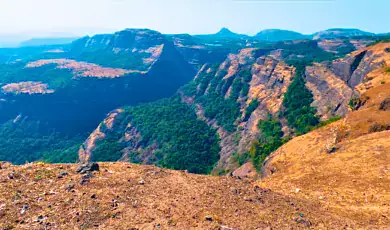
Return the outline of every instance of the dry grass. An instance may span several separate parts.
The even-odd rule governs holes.
[[[262,181],[258,182],[259,186],[266,187],[276,192],[286,195],[296,194],[299,198],[313,200],[320,200],[325,207],[361,225],[362,228],[385,228],[390,226],[390,131],[385,131],[390,124],[390,111],[379,110],[381,102],[390,96],[390,84],[385,84],[368,90],[363,96],[369,98],[362,108],[349,114],[342,120],[303,136],[294,139],[272,154],[269,160],[265,171],[270,176]],[[325,150],[329,144],[329,140],[333,140],[337,139],[334,143],[335,151],[330,152]]]
[[[309,200],[293,195],[282,195],[265,188],[256,187],[248,181],[244,181],[230,177],[214,177],[188,174],[184,172],[167,170],[149,166],[141,166],[122,163],[102,163],[100,172],[95,173],[93,178],[86,185],[79,185],[82,176],[74,173],[76,165],[57,165],[33,164],[22,166],[3,166],[0,172],[0,228],[5,229],[156,229],[220,229],[222,225],[235,229],[263,229],[270,226],[274,229],[299,228],[306,228],[310,226],[314,228],[342,228],[347,224],[351,226],[360,226],[360,224],[338,216],[338,214],[325,209],[319,200]],[[61,178],[57,177],[62,171],[70,174]],[[68,185],[74,185],[74,188],[65,190]],[[213,221],[207,221],[205,216],[210,216]],[[28,207],[23,214],[23,207]],[[139,183],[143,180],[144,184]]]

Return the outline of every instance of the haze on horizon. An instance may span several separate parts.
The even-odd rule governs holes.
[[[275,28],[292,30],[307,34],[330,28],[356,28],[375,33],[390,32],[390,24],[386,23],[386,17],[390,8],[390,2],[386,0],[368,1],[362,0],[211,0],[75,0],[1,0],[0,5],[0,35],[37,36],[82,36],[87,34],[108,33],[127,28],[149,28],[168,34],[181,33],[200,34],[215,33],[224,26],[238,33],[253,35],[264,29]]]

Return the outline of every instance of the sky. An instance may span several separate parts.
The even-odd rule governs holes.
[[[390,32],[390,0],[385,0],[0,0],[0,37],[12,34],[23,36],[73,36],[92,35],[98,33],[108,33],[128,28],[147,28],[156,30],[167,34],[180,33],[201,34],[214,33],[226,26],[234,32],[253,35],[263,29],[276,28],[292,30],[307,34],[330,28],[357,28],[375,33]]]

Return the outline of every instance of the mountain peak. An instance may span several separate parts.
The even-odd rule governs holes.
[[[221,35],[230,35],[237,34],[233,32],[229,29],[225,27],[224,27],[216,34]]]

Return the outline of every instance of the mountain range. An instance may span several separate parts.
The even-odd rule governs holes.
[[[82,37],[65,44],[42,40],[39,46],[0,49],[0,161],[0,176],[0,208],[0,227],[30,229],[43,227],[94,228],[106,229],[113,226],[133,228],[168,228],[233,229],[308,228],[351,229],[384,228],[389,225],[389,192],[390,69],[390,41],[388,37],[351,29],[333,29],[309,35],[280,30],[264,30],[254,37],[237,34],[225,28],[213,35],[165,34],[150,29],[127,29],[114,33]]]
[[[195,35],[192,36],[203,38],[203,39],[210,38],[210,40],[221,39],[225,38],[230,39],[257,39],[263,41],[267,41],[274,42],[290,40],[313,39],[317,40],[320,39],[332,39],[345,37],[368,36],[389,36],[389,33],[381,33],[377,34],[356,29],[334,28],[310,34],[303,34],[298,32],[280,29],[265,29],[253,36],[235,33],[225,27],[215,34]],[[23,47],[30,46],[53,45],[58,45],[70,43],[78,38],[76,37],[50,37],[34,38],[23,41],[22,35],[13,36],[9,35],[0,35],[0,47]]]

